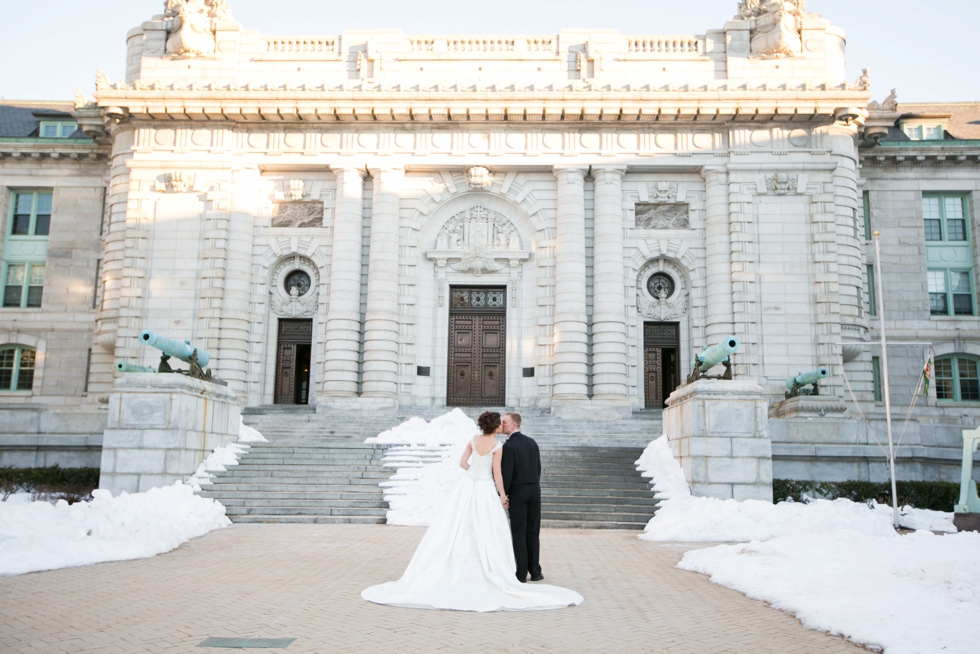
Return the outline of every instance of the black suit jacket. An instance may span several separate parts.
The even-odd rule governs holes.
[[[541,466],[539,449],[535,441],[518,431],[510,435],[503,448],[501,468],[505,493],[509,494],[513,486],[525,484],[536,484],[540,483]]]

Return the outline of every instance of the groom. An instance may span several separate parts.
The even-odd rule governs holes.
[[[544,579],[539,561],[539,539],[541,520],[541,494],[540,481],[541,467],[539,450],[535,441],[520,432],[521,415],[509,411],[501,419],[501,431],[509,436],[503,448],[501,467],[504,489],[509,501],[510,524],[514,551],[517,567],[516,574],[519,581],[525,583],[529,571],[532,581],[540,581]]]

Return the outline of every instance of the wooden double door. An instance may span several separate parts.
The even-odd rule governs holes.
[[[645,409],[659,409],[665,407],[667,399],[680,383],[679,350],[679,325],[675,323],[644,323],[644,369],[645,391]]]
[[[305,405],[309,403],[312,341],[312,320],[280,319],[278,333],[274,404]]]
[[[453,287],[451,291],[451,301],[449,321],[449,342],[447,404],[451,406],[503,406],[505,402],[506,340],[506,289],[494,287],[475,287],[461,288]]]

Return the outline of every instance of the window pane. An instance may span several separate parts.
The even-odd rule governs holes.
[[[905,131],[908,137],[912,140],[921,140],[922,129],[919,125],[914,127],[906,127]]]
[[[973,308],[972,295],[966,294],[967,295],[955,294],[953,296],[953,301],[954,315],[973,315]]]
[[[16,350],[10,349],[0,350],[0,390],[11,390],[11,386]]]
[[[43,291],[43,287],[32,287],[34,286],[28,288],[28,294],[26,308],[40,308],[41,306]]]
[[[62,123],[61,128],[61,137],[66,138],[70,137],[77,129],[77,125],[74,123]]]
[[[18,376],[17,390],[32,390],[36,352],[33,350],[25,349],[21,351],[20,362],[20,368]]]
[[[15,213],[20,214],[31,214],[33,207],[33,194],[29,193],[17,194]]]
[[[30,269],[30,286],[43,286],[45,278],[46,265],[33,264]]]
[[[25,280],[26,270],[26,265],[9,265],[7,269],[7,274],[6,285],[20,285],[22,286]]]
[[[947,241],[966,241],[966,235],[965,220],[961,219],[955,219],[951,220],[947,220]]]
[[[942,128],[939,126],[924,126],[924,140],[942,140]]]
[[[945,271],[938,271],[930,270],[928,273],[928,289],[930,293],[946,293],[945,275]]]
[[[872,357],[872,369],[874,402],[882,402],[882,390],[880,370],[880,357]]]
[[[952,358],[944,358],[935,360],[935,371],[937,399],[946,400],[950,400],[954,399],[953,388],[953,383]]]
[[[925,241],[942,241],[941,226],[941,221],[937,219],[925,219]]]
[[[941,294],[936,294],[930,293],[930,309],[931,315],[948,315],[948,308],[947,297],[945,293]]]
[[[38,195],[37,214],[51,214],[52,204],[52,194],[48,193],[43,193]]]
[[[946,218],[948,219],[957,218],[964,218],[963,207],[963,199],[960,197],[944,197]]]
[[[40,136],[44,138],[57,138],[59,135],[59,125],[56,123],[41,124]]]
[[[35,226],[35,230],[34,234],[38,236],[49,236],[50,220],[50,215],[44,215],[40,214],[36,216]]]

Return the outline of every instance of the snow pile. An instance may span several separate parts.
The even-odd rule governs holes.
[[[405,526],[428,526],[464,473],[458,463],[466,446],[480,430],[472,419],[458,408],[428,422],[416,416],[377,437],[365,439],[370,443],[388,443],[397,445],[387,451],[383,461],[385,466],[395,469],[394,475],[380,485],[384,490],[384,497],[389,506],[386,524]]]
[[[245,424],[243,418],[240,421],[240,425],[238,443],[245,443],[260,442],[267,443],[268,441],[259,431]]]
[[[185,483],[134,494],[123,493],[115,498],[109,490],[97,489],[92,492],[93,500],[69,505],[64,499],[54,504],[44,501],[31,502],[29,493],[16,493],[0,504],[0,575],[12,575],[102,562],[147,558],[173,550],[189,540],[230,525],[223,506],[216,501],[195,495],[201,483],[208,483],[211,471],[224,471],[228,465],[237,465],[239,457],[249,449],[248,445],[234,443],[215,449],[200,465],[194,475]],[[239,442],[267,442],[263,435],[241,422]]]
[[[126,560],[150,557],[175,549],[189,540],[230,524],[223,506],[213,500],[197,497],[190,485],[178,484],[131,495],[124,493],[114,498],[109,490],[95,490],[91,501],[70,505],[62,499],[54,505],[44,501],[14,504],[0,503],[0,575],[10,575],[111,561]]]
[[[886,654],[921,654],[940,651],[950,654],[973,654],[980,639],[980,534],[973,533],[939,536],[923,530],[904,536],[875,537],[848,531],[830,533],[788,536],[761,543],[720,546],[686,553],[677,567],[711,576],[711,581],[741,591],[749,597],[771,603],[773,607],[793,613],[807,627],[845,636],[854,641],[883,648]]]
[[[740,542],[763,541],[782,536],[818,534],[844,529],[872,536],[889,536],[894,534],[891,507],[856,503],[845,499],[829,500],[816,500],[806,503],[783,502],[778,504],[753,500],[741,502],[692,496],[681,469],[671,453],[668,438],[664,436],[650,444],[637,462],[637,468],[644,477],[651,477],[656,497],[662,500],[657,513],[650,521],[640,538],[645,540],[667,542]],[[951,514],[907,508],[902,510],[901,524],[907,528],[954,532]]]

